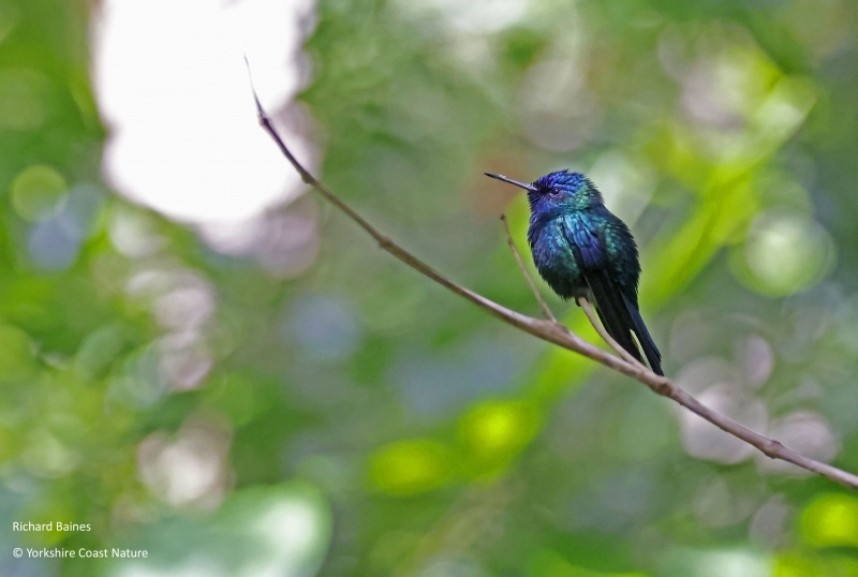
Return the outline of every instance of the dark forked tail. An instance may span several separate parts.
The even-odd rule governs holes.
[[[651,369],[656,373],[663,376],[663,371],[661,365],[661,355],[652,338],[636,306],[624,293],[621,288],[603,271],[594,271],[587,275],[587,281],[594,299],[597,312],[606,330],[617,343],[637,360],[642,361],[641,353],[632,334],[634,334]]]
[[[651,368],[653,372],[664,377],[664,373],[661,366],[661,354],[654,342],[642,318],[638,309],[632,301],[623,294],[624,303],[632,319],[633,323],[632,329],[636,335]]]

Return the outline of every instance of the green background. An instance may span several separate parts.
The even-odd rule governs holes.
[[[629,380],[507,327],[396,262],[352,224],[308,192],[270,217],[311,227],[309,239],[290,248],[276,274],[255,260],[219,254],[187,227],[127,201],[100,182],[100,158],[107,134],[97,111],[89,67],[91,3],[15,0],[0,6],[0,575],[349,575],[628,577],[858,575],[858,496],[827,481],[768,461]],[[528,212],[524,198],[481,176],[487,169],[527,181],[561,166],[588,172],[635,233],[642,251],[641,307],[675,382],[722,410],[806,453],[858,471],[858,226],[858,7],[850,0],[529,2],[512,23],[491,30],[474,26],[508,7],[504,2],[320,1],[305,46],[310,81],[298,99],[315,120],[311,134],[322,152],[321,179],[387,233],[453,279],[515,309],[537,316],[538,310],[509,252],[497,216],[505,210],[521,246]],[[148,549],[147,560],[12,559],[13,547]],[[189,295],[206,294],[216,304],[187,341],[163,319]],[[90,523],[91,531],[14,532],[11,521]],[[581,312],[545,292],[550,305],[572,329],[596,341]],[[130,221],[155,249],[129,257],[115,230]]]

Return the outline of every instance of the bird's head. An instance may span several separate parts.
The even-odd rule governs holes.
[[[580,173],[563,170],[546,174],[530,184],[514,180],[499,174],[485,173],[489,177],[520,187],[528,192],[528,198],[532,212],[542,211],[569,210],[583,210],[602,203],[602,198],[600,192],[587,177]]]

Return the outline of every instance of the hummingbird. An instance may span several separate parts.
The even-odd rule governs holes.
[[[637,360],[642,361],[641,348],[652,371],[662,376],[661,356],[639,312],[638,299],[638,283],[641,269],[636,243],[627,225],[605,206],[601,193],[591,181],[581,173],[562,170],[547,174],[530,183],[521,182],[499,174],[484,173],[490,177],[526,190],[530,208],[530,217],[527,237],[534,263],[540,275],[558,296],[565,300],[585,298],[592,302],[605,329],[617,343]]]

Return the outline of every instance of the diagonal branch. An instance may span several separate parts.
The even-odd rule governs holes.
[[[330,191],[297,160],[285,144],[262,107],[254,89],[253,92],[260,125],[266,130],[302,179],[327,201],[335,206],[377,241],[381,248],[405,264],[454,293],[466,299],[498,319],[535,337],[587,357],[609,368],[633,378],[650,388],[653,392],[670,399],[724,431],[756,448],[770,458],[783,460],[858,491],[858,476],[835,467],[804,456],[775,440],[749,429],[727,416],[710,409],[666,378],[656,374],[641,365],[633,364],[582,339],[561,325],[548,320],[535,319],[507,308],[450,280],[383,234],[346,203]]]

